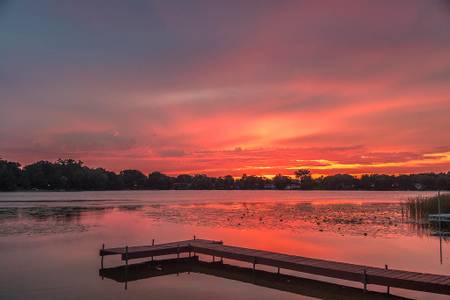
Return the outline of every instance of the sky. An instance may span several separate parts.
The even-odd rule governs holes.
[[[251,174],[257,175],[292,174],[299,168],[309,168],[315,174],[334,174],[446,172],[450,170],[450,0],[329,1],[214,1],[131,1],[0,0],[0,157],[26,164],[39,160],[66,158],[80,159],[92,167],[102,167],[116,171],[133,168],[146,172],[157,170],[170,174],[201,173],[213,176]]]

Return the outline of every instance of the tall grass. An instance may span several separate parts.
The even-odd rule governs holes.
[[[450,193],[446,193],[439,196],[425,197],[421,197],[411,198],[406,201],[403,205],[406,214],[409,218],[414,219],[420,221],[428,219],[429,214],[438,214],[438,199],[440,199],[441,214],[450,213]]]

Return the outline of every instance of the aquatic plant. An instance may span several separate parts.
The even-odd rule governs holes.
[[[440,208],[441,214],[450,213],[450,193],[449,193],[428,197],[419,196],[417,197],[408,199],[407,201],[403,203],[404,212],[406,216],[412,219],[419,220],[424,220],[428,219],[428,215],[433,214],[437,214],[439,211],[438,204],[440,200]]]

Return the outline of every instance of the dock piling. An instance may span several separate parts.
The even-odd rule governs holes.
[[[128,269],[125,269],[125,280],[124,289],[127,290],[128,284]]]
[[[105,245],[103,242],[102,246],[101,257],[101,270],[105,269],[104,268],[104,255]],[[103,281],[104,277],[102,274],[102,279]]]
[[[128,267],[128,246],[126,246],[125,249],[125,258],[126,264]]]
[[[104,267],[104,255],[105,245],[103,242],[102,246],[101,257],[101,269],[105,268]]]
[[[389,296],[390,292],[390,286],[387,286],[387,293]],[[388,266],[386,263],[385,268],[387,270],[388,270]]]
[[[156,245],[155,244],[155,239],[152,239],[152,246]],[[151,255],[151,261],[155,260],[154,259],[153,255],[152,257]]]
[[[364,283],[363,281],[364,285],[364,292],[367,292],[367,272],[365,268],[363,271],[363,273],[364,279],[363,277]]]

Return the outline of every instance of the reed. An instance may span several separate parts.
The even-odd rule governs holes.
[[[407,201],[403,203],[404,209],[406,214],[409,218],[414,219],[419,221],[426,220],[429,214],[438,214],[438,200],[440,200],[441,214],[450,213],[450,193],[446,193],[439,196],[425,197],[420,196],[413,198],[408,199]]]

